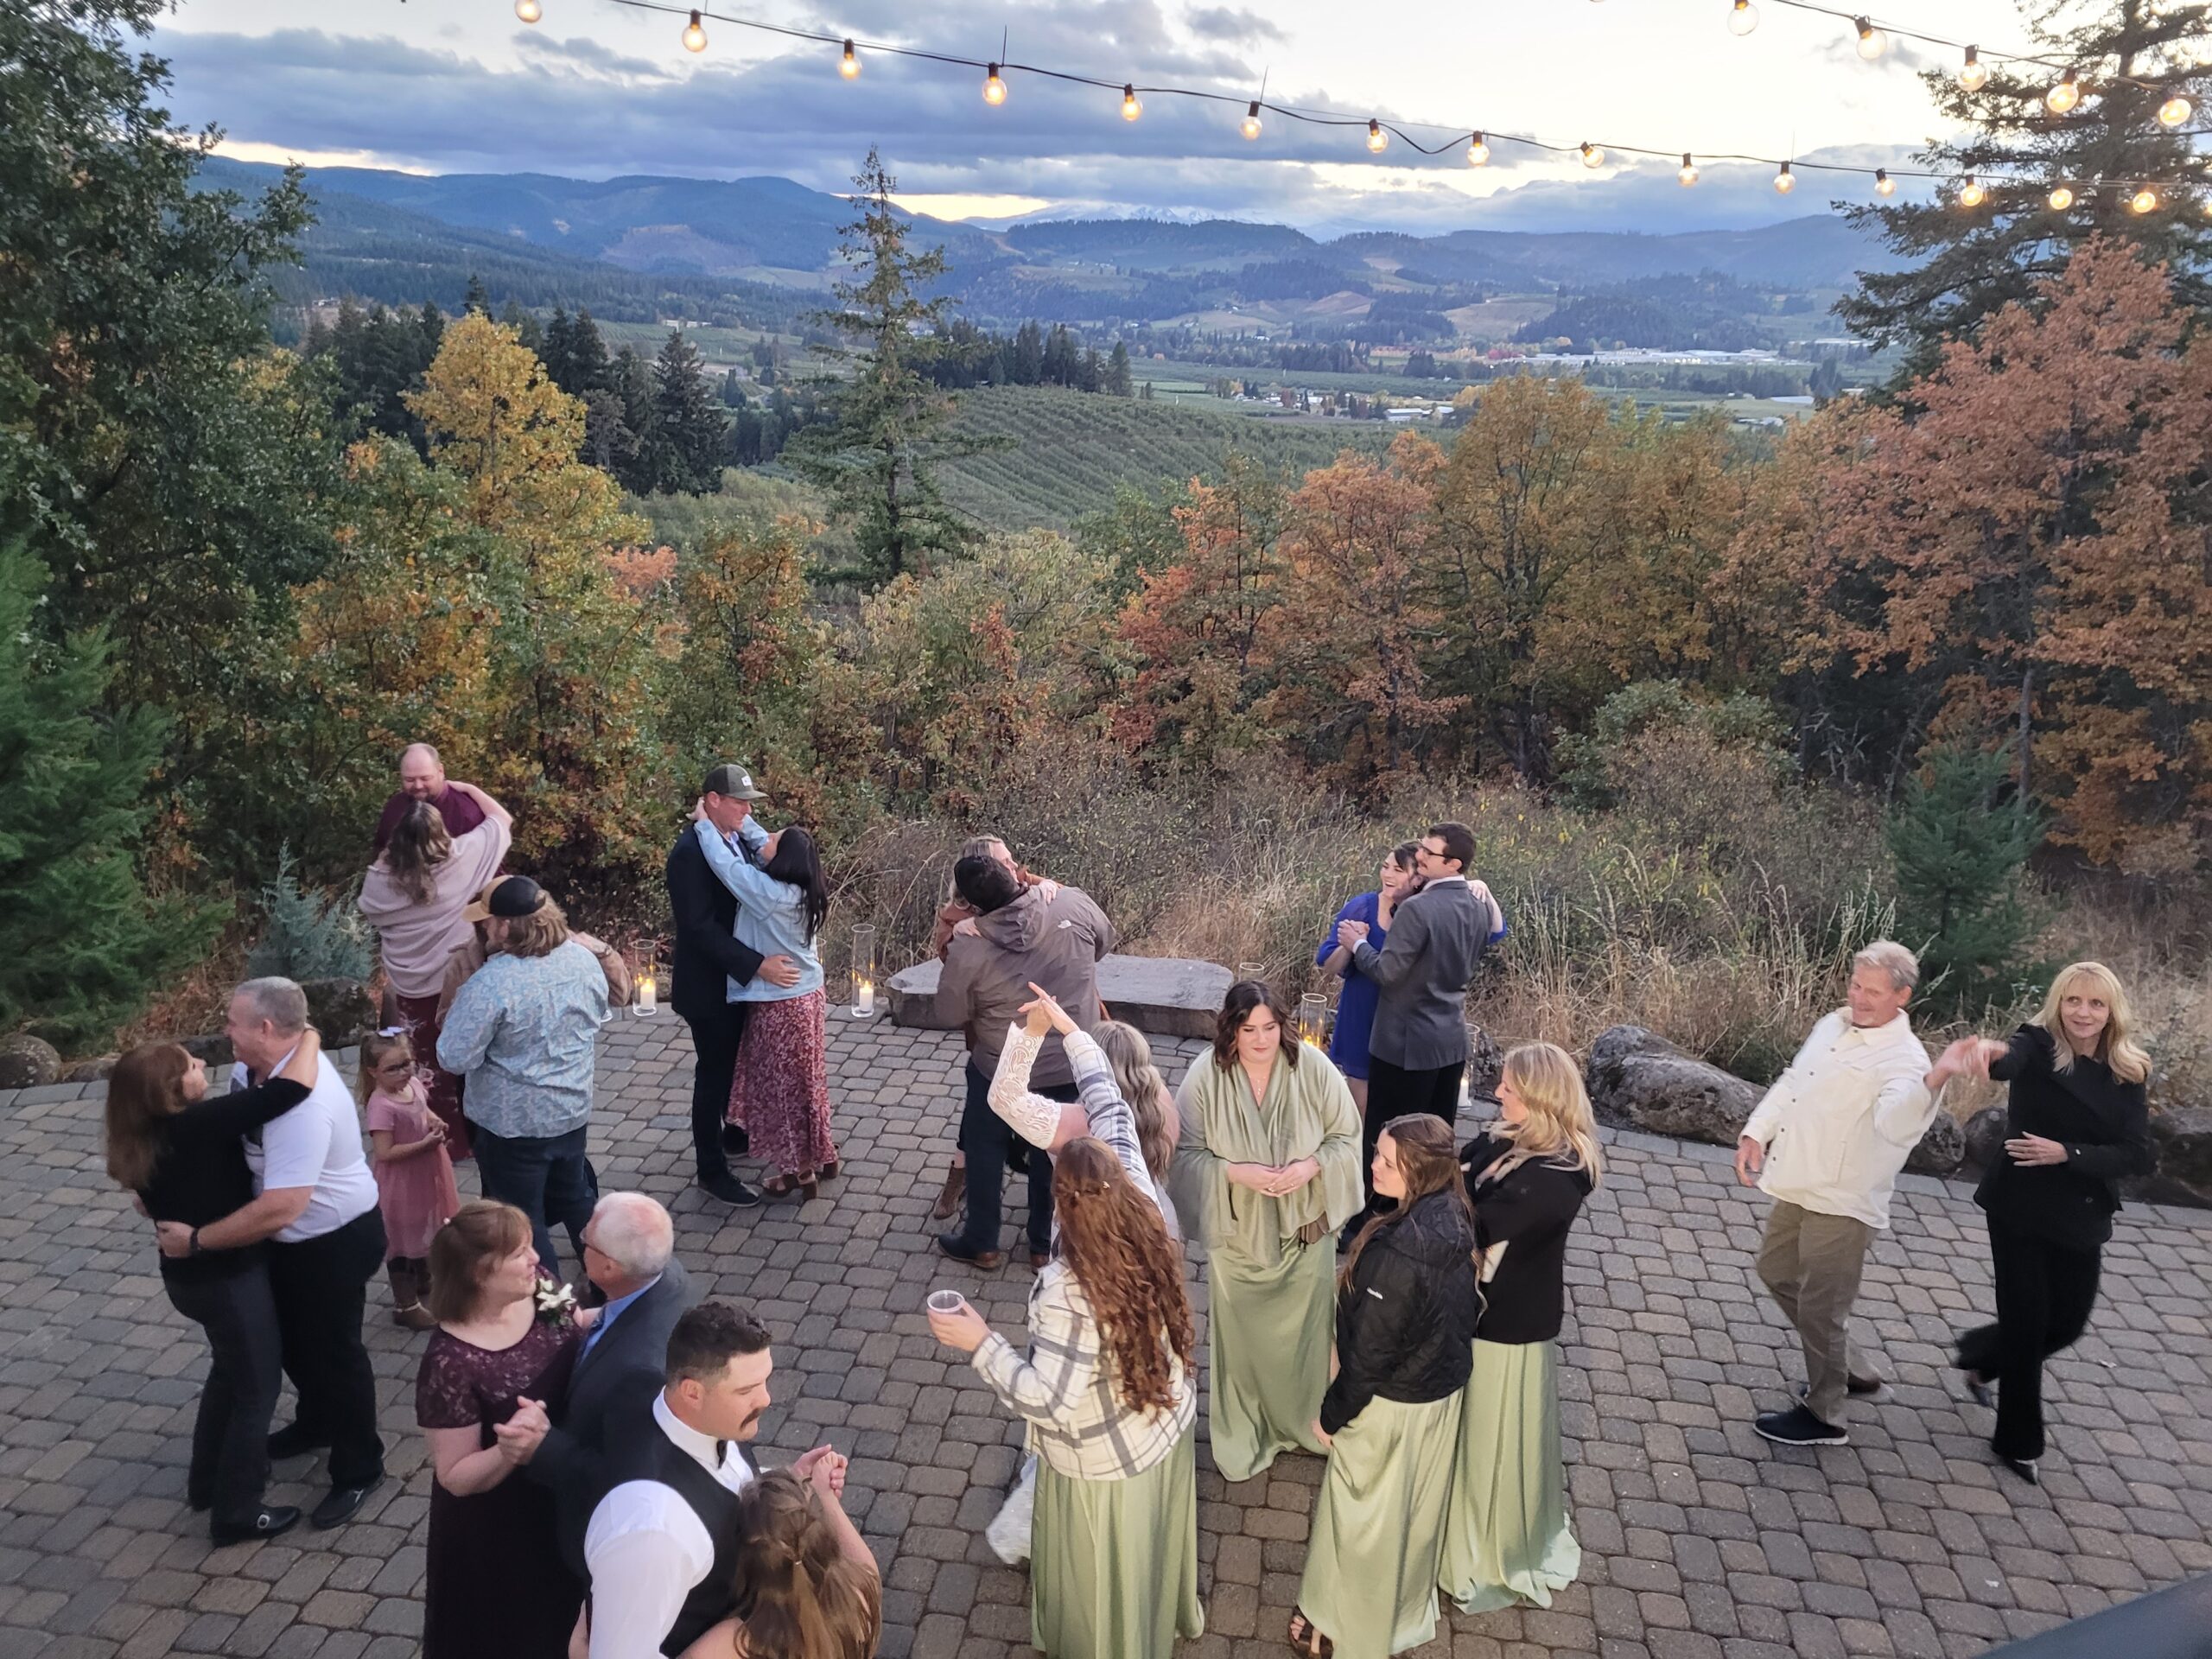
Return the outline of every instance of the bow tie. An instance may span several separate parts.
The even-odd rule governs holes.
[[[718,1440],[715,1443],[716,1462],[717,1469],[722,1466],[726,1464],[728,1452],[729,1441]]]

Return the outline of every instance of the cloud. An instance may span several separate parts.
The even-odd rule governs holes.
[[[1224,6],[1195,8],[1185,14],[1185,22],[1191,32],[1203,38],[1226,41],[1265,41],[1287,44],[1288,35],[1274,23],[1249,10]]]

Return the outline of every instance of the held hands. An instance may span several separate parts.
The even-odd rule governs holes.
[[[542,1402],[521,1396],[515,1414],[505,1422],[495,1426],[496,1448],[502,1459],[511,1465],[518,1466],[530,1461],[550,1429],[550,1419]]]
[[[2006,1046],[1993,1039],[1972,1037],[1957,1039],[1948,1046],[1923,1081],[1933,1092],[1955,1077],[1967,1076],[1988,1081],[1991,1064],[2006,1054]]]
[[[791,1472],[812,1485],[818,1496],[827,1500],[835,1500],[845,1488],[849,1460],[826,1443],[811,1449],[794,1460],[791,1467]]]
[[[1765,1148],[1761,1142],[1748,1135],[1739,1140],[1734,1167],[1740,1185],[1753,1186],[1764,1166]]]
[[[1027,1017],[1027,1029],[1034,1035],[1041,1035],[1048,1026],[1064,1037],[1077,1032],[1079,1028],[1072,1019],[1050,994],[1033,981],[1028,986],[1036,999],[1021,1006],[1018,1011]]]
[[[173,1221],[159,1221],[156,1224],[158,1249],[163,1256],[177,1260],[190,1255],[190,1241],[193,1229],[184,1224]]]
[[[1368,924],[1347,918],[1339,922],[1337,930],[1337,942],[1342,947],[1349,950],[1356,950],[1357,946],[1367,940],[1370,931]]]
[[[949,1313],[931,1309],[927,1315],[931,1332],[941,1344],[963,1353],[973,1354],[990,1334],[988,1325],[971,1306],[963,1302],[960,1308]]]
[[[779,953],[764,959],[758,976],[777,988],[788,988],[796,984],[803,974],[798,963],[789,957]]]
[[[1318,1160],[1309,1157],[1281,1166],[1257,1163],[1230,1163],[1224,1171],[1231,1181],[1267,1197],[1283,1198],[1302,1187],[1319,1173]]]
[[[2006,1140],[2004,1144],[2005,1152],[2017,1166],[2051,1166],[2065,1163],[2069,1157],[2067,1147],[2062,1143],[2040,1136],[2027,1135]]]

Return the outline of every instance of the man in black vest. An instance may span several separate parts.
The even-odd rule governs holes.
[[[769,1403],[772,1365],[767,1331],[747,1313],[728,1303],[709,1300],[683,1313],[670,1334],[663,1389],[613,1462],[620,1472],[591,1516],[582,1551],[591,1580],[589,1659],[640,1659],[677,1655],[735,1610],[738,1497],[760,1472],[750,1447]],[[825,1445],[796,1459],[792,1471],[807,1478],[817,1462],[836,1459],[830,1480],[842,1488],[842,1458]]]
[[[748,982],[757,976],[779,987],[796,984],[802,970],[785,955],[764,957],[733,936],[738,901],[713,874],[687,821],[668,855],[665,875],[675,931],[670,1004],[690,1027],[695,1046],[692,1122],[697,1185],[719,1199],[741,1207],[759,1205],[762,1195],[731,1173],[727,1153],[743,1149],[741,1131],[734,1130],[726,1147],[724,1125],[735,1062],[750,1003],[730,1001],[730,982]],[[709,772],[702,789],[703,814],[743,857],[753,857],[734,834],[762,795],[742,765],[723,764]]]

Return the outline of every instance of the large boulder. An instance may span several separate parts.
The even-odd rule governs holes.
[[[0,1090],[17,1090],[52,1084],[57,1080],[60,1069],[60,1054],[49,1042],[28,1033],[16,1033],[0,1038]]]
[[[307,981],[301,985],[308,1001],[310,1022],[321,1035],[324,1048],[333,1051],[352,1046],[378,1029],[379,1008],[367,985],[355,980],[334,978]]]
[[[2002,1146],[2008,1135],[2009,1112],[2005,1105],[1993,1105],[1976,1111],[1966,1124],[1963,1133],[1965,1163],[1986,1172],[2003,1155]]]
[[[1211,1039],[1233,976],[1230,969],[1215,963],[1193,960],[1109,955],[1099,963],[1097,982],[1100,996],[1110,1015],[1154,1035]],[[933,959],[901,969],[887,981],[889,1010],[893,1024],[904,1027],[939,1030],[953,1028],[955,1022],[938,1010],[937,997],[942,965]]]
[[[1928,1175],[1948,1176],[1958,1170],[1965,1154],[1965,1135],[1957,1120],[1948,1112],[1938,1110],[1925,1134],[1908,1159],[1905,1166],[1908,1171]]]
[[[2132,1190],[2152,1202],[2212,1207],[2212,1109],[2184,1107],[2153,1112],[2149,1123],[2157,1159],[2154,1173],[2141,1183],[2131,1184]]]
[[[1758,1087],[1720,1068],[1693,1058],[1643,1027],[1624,1026],[1611,1027],[1595,1039],[1585,1077],[1599,1120],[1651,1133],[1733,1147],[1762,1092]]]
[[[212,1070],[230,1066],[235,1058],[230,1040],[226,1034],[215,1033],[180,1038],[176,1040],[187,1052],[200,1060]]]
[[[80,1084],[105,1081],[111,1077],[119,1058],[117,1054],[110,1053],[72,1064],[64,1069],[59,1080],[64,1083]]]

